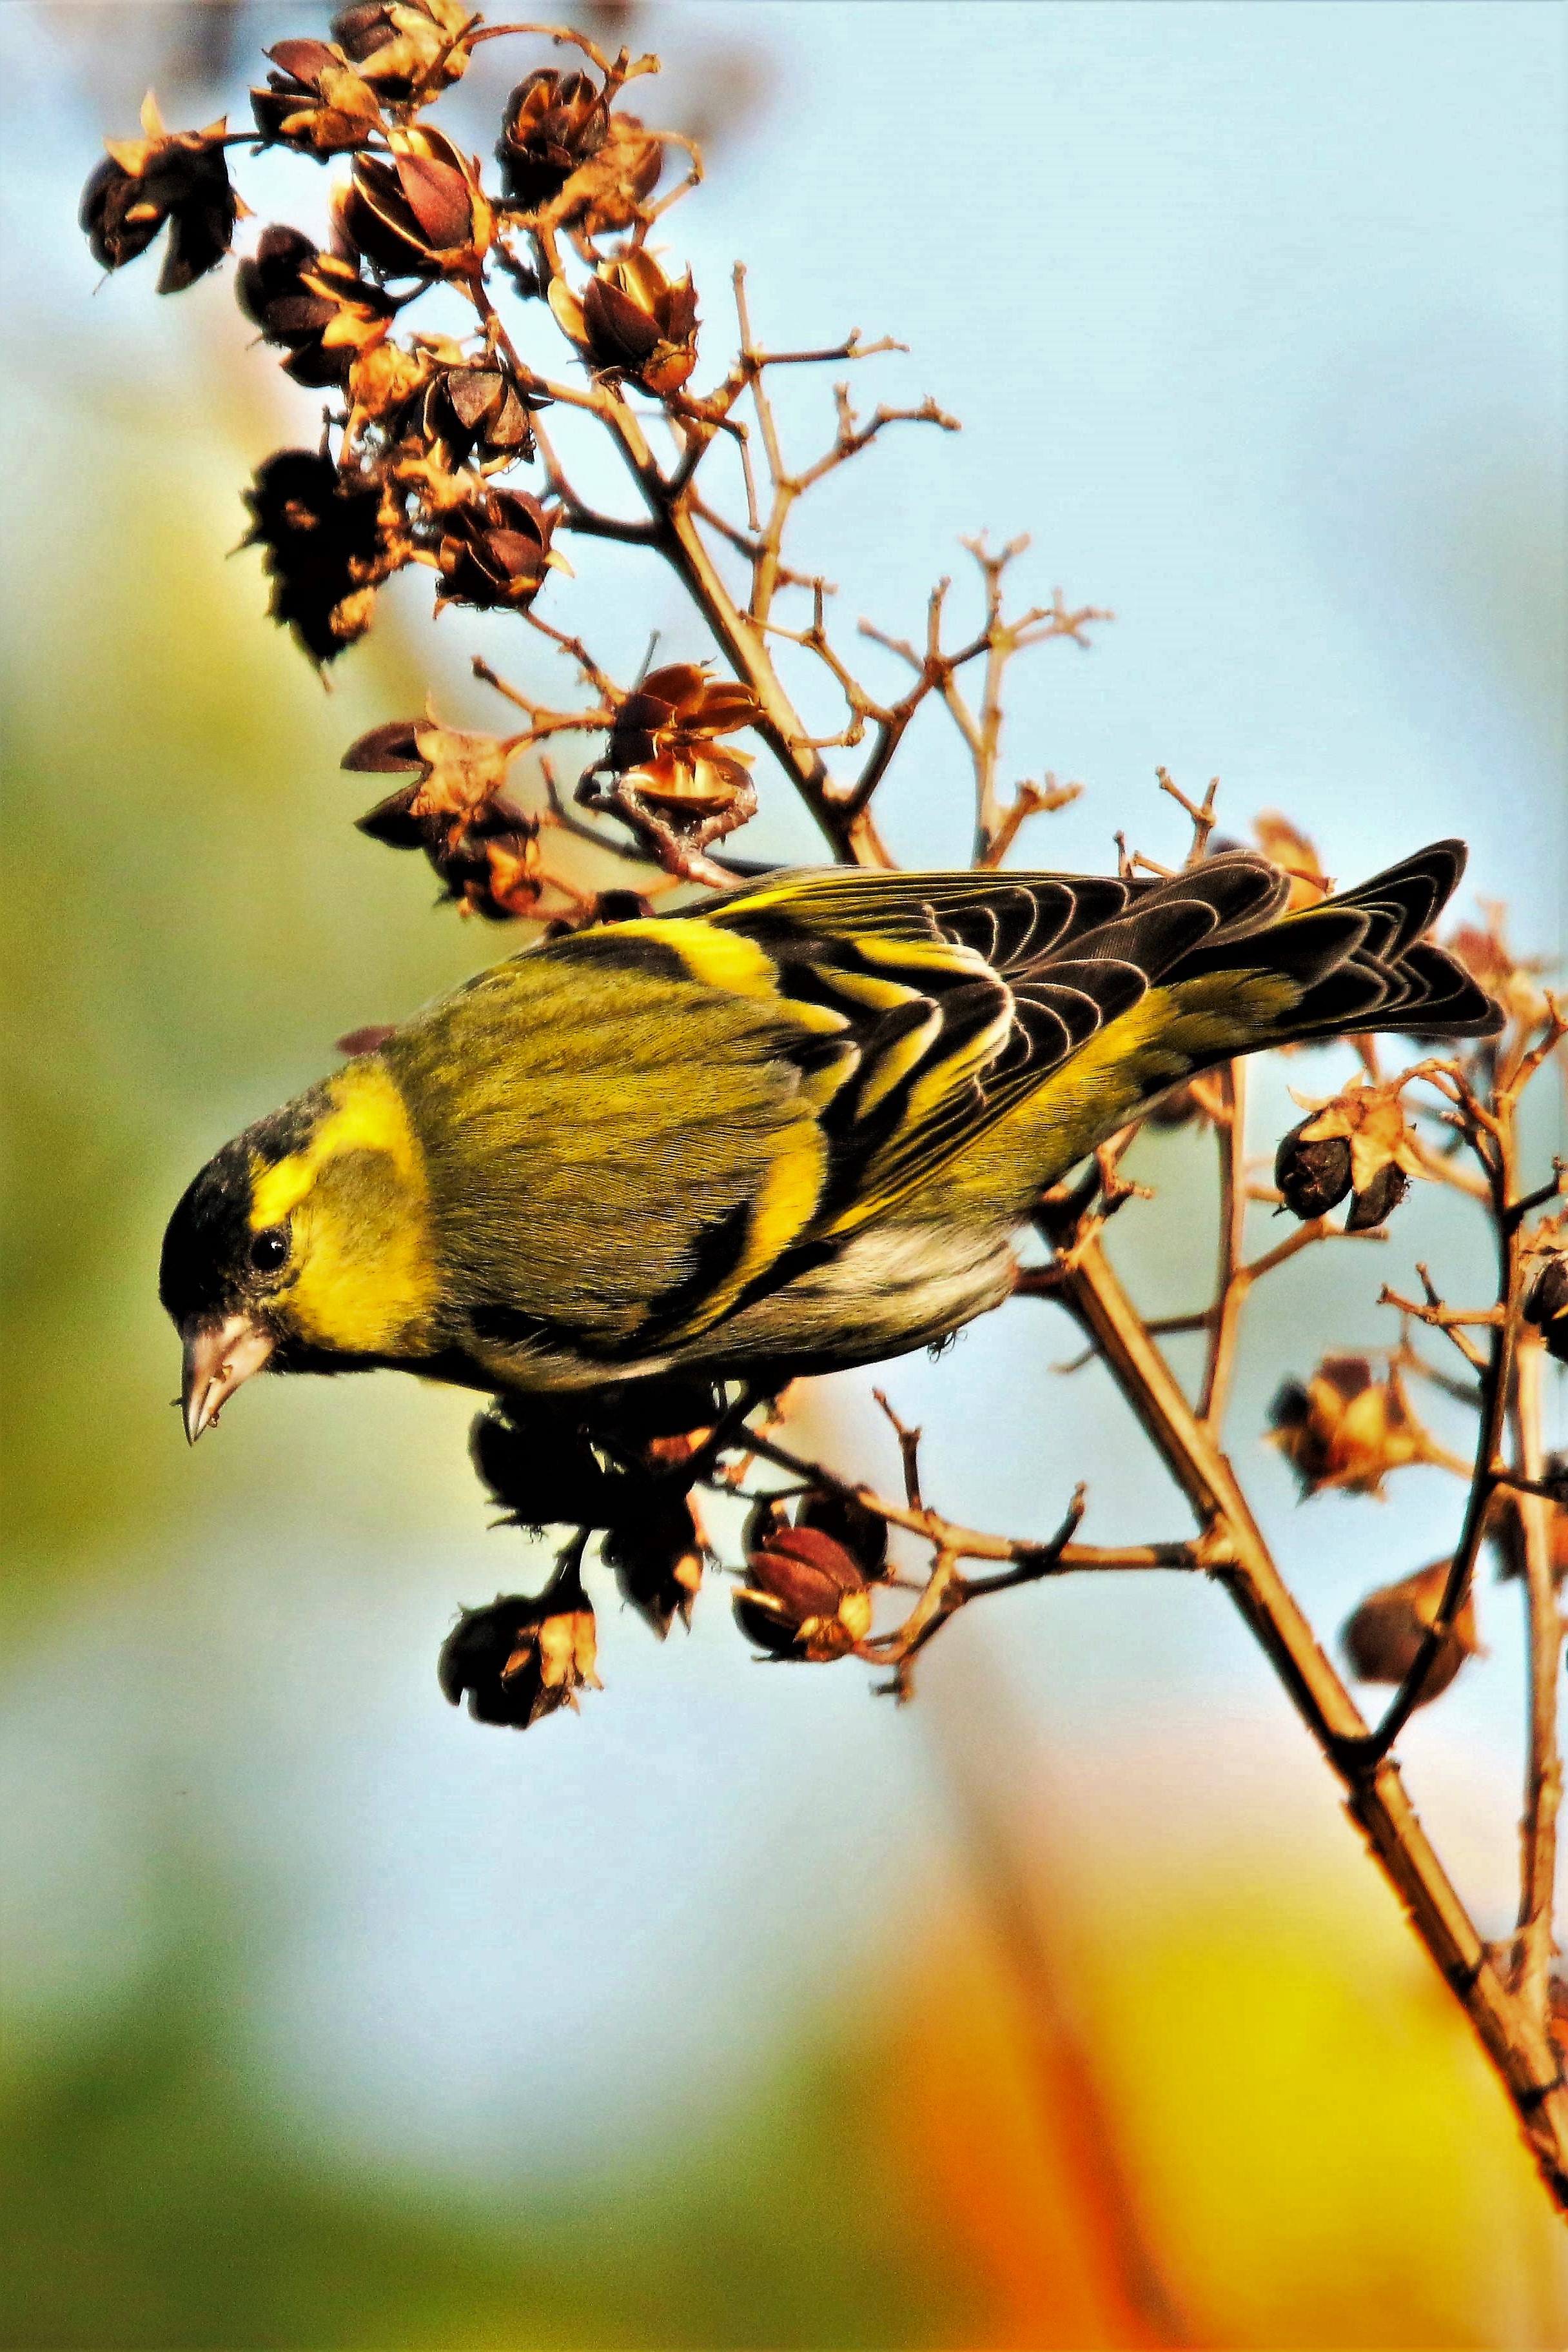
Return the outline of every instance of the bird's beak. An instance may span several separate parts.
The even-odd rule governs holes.
[[[184,1333],[182,1402],[186,1436],[192,1445],[216,1421],[220,1409],[245,1381],[265,1367],[277,1344],[272,1333],[246,1315],[234,1315],[219,1322],[198,1322],[186,1327]]]

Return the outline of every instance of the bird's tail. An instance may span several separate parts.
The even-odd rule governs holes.
[[[1459,881],[1468,855],[1462,842],[1447,840],[1431,845],[1352,890],[1273,919],[1248,911],[1220,925],[1192,950],[1177,955],[1159,974],[1162,987],[1186,994],[1191,983],[1214,976],[1269,975],[1295,984],[1272,1014],[1261,1008],[1255,1046],[1297,1043],[1373,1030],[1399,1030],[1446,1038],[1493,1034],[1503,1025],[1501,1011],[1455,956],[1425,936]],[[1178,876],[1140,903],[1139,916],[1153,912],[1160,896],[1186,897],[1201,877],[1232,861],[1218,857],[1191,875]]]
[[[1452,840],[1433,845],[1356,888],[1303,909],[1281,913],[1290,885],[1280,870],[1247,853],[1227,854],[1136,892],[1112,919],[1074,937],[1066,960],[1051,955],[1011,967],[1007,977],[1019,1002],[1070,987],[1104,1003],[1102,1024],[992,1133],[978,1139],[946,1180],[948,1202],[963,1192],[988,1204],[1005,1201],[1020,1171],[1047,1185],[1174,1085],[1228,1059],[1268,1048],[1380,1029],[1452,1037],[1494,1034],[1502,1013],[1455,957],[1423,936],[1464,871],[1464,845]],[[1142,992],[1113,1001],[1110,982],[1134,965],[1143,980]]]

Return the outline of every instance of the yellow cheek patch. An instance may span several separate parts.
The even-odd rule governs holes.
[[[437,1283],[423,1159],[400,1094],[384,1067],[367,1059],[340,1076],[329,1090],[330,1108],[301,1150],[254,1172],[251,1216],[253,1230],[292,1221],[294,1274],[281,1306],[289,1325],[310,1344],[349,1353],[393,1353],[413,1342],[435,1302]]]
[[[362,1063],[340,1075],[329,1090],[333,1107],[315,1129],[305,1147],[271,1166],[256,1161],[253,1166],[251,1226],[256,1232],[285,1222],[313,1190],[323,1164],[351,1150],[386,1154],[402,1181],[424,1188],[421,1157],[401,1094],[382,1066],[366,1056]]]

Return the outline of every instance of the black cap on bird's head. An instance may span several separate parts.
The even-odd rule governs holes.
[[[264,1119],[225,1146],[197,1175],[179,1202],[165,1230],[160,1267],[159,1296],[184,1344],[182,1401],[187,1440],[193,1444],[215,1421],[220,1408],[244,1381],[267,1366],[283,1338],[274,1311],[290,1282],[293,1239],[289,1221],[258,1225],[255,1214],[256,1174],[299,1147],[312,1127],[308,1098]]]

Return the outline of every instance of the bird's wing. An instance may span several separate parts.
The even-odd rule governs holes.
[[[1494,1018],[1457,963],[1416,937],[1458,874],[1459,852],[1442,844],[1356,892],[1278,920],[1289,878],[1260,858],[1231,853],[1147,885],[1103,877],[830,873],[779,877],[677,916],[583,929],[529,951],[476,988],[495,992],[501,1028],[595,1085],[593,1122],[535,1121],[523,1139],[507,1127],[507,1165],[526,1147],[538,1162],[527,1183],[528,1263],[516,1287],[580,1321],[592,1290],[594,1347],[608,1355],[685,1343],[803,1269],[946,1172],[1003,1120],[1103,1051],[1071,1126],[1075,1156],[1176,1076],[1256,1045],[1363,1026],[1427,1003],[1477,1034]],[[507,992],[528,981],[532,1009],[525,1033]],[[1141,1041],[1124,1018],[1138,1007],[1152,1025]],[[628,1256],[622,1234],[634,1223],[640,1249]]]
[[[964,1151],[1141,997],[1172,963],[1222,931],[1237,938],[1267,920],[1287,890],[1286,879],[1260,860],[1242,856],[1216,858],[1194,874],[1148,885],[1099,877],[816,873],[779,878],[685,917],[577,935],[577,953],[672,957],[688,977],[771,997],[784,1013],[816,1013],[812,1033],[779,1049],[800,1066],[827,1150],[826,1174],[808,1229],[813,1241],[841,1237],[876,1219]]]

